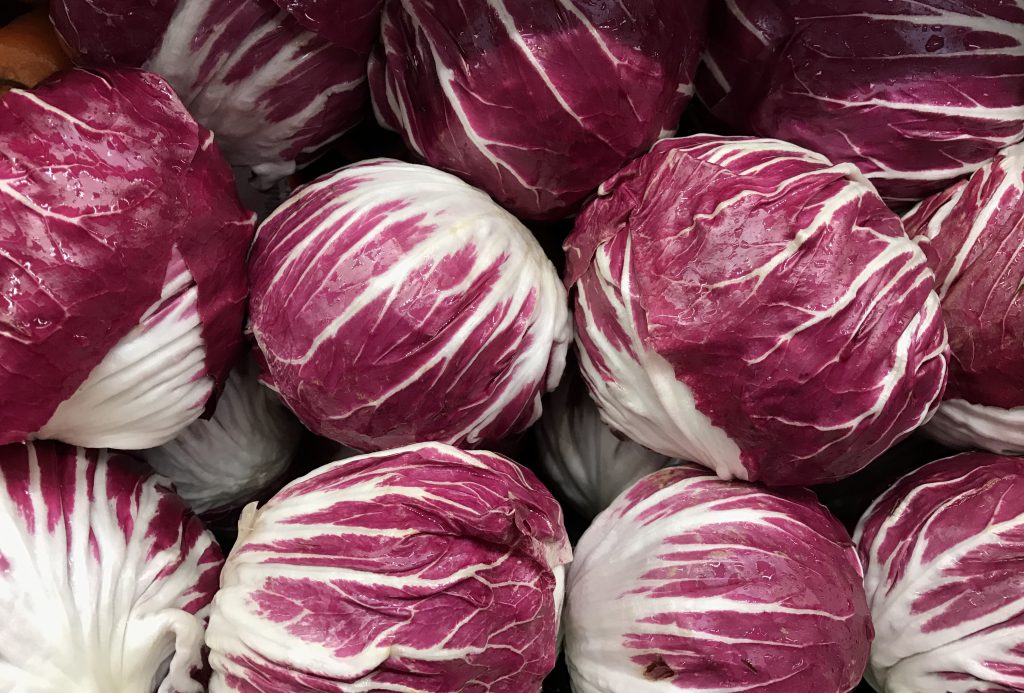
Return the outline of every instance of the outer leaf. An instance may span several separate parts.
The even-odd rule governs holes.
[[[584,210],[567,242],[567,285],[575,285],[577,338],[582,370],[606,421],[615,429],[659,453],[707,465],[723,476],[781,485],[826,483],[854,473],[931,416],[946,381],[946,337],[926,259],[871,187],[850,164],[836,166],[808,150],[776,140],[700,135],[661,142],[605,184],[597,199]]]
[[[482,189],[519,216],[543,219],[565,217],[625,162],[648,149],[658,138],[674,133],[683,109],[693,92],[692,81],[704,40],[706,0],[635,0],[629,3],[586,0],[395,0],[385,5],[381,43],[370,61],[370,77],[375,109],[380,123],[403,134],[407,144],[430,164],[454,172]]]
[[[1024,688],[1024,604],[1020,566],[1024,556],[1024,460],[981,453],[967,453],[928,464],[903,478],[873,504],[861,520],[855,537],[865,566],[865,585],[877,633],[872,649],[868,677],[876,689],[885,692],[942,690],[951,693],[993,693]]]
[[[0,576],[0,689],[22,693],[118,691],[141,693],[201,693],[204,689],[203,631],[222,563],[220,551],[210,535],[165,482],[132,460],[113,454],[47,443],[0,447]]]
[[[564,567],[572,556],[557,503],[529,471],[496,454],[464,451],[431,443],[348,459],[325,467],[290,484],[262,508],[248,507],[240,523],[240,540],[229,559],[215,603],[208,636],[214,673],[210,693],[229,691],[260,693],[301,690],[332,691],[428,691],[432,693],[538,693],[542,679],[554,666]]]
[[[741,132],[780,138],[820,152],[834,161],[857,164],[891,204],[913,203],[980,167],[1002,148],[1024,138],[1024,4],[1014,0],[734,0],[714,5],[711,36],[698,82],[698,94],[714,114]]]
[[[292,173],[296,166],[361,119],[367,100],[366,56],[377,29],[365,16],[365,2],[338,1],[334,25],[361,34],[348,44],[335,44],[313,32],[269,0],[53,0],[50,11],[56,27],[82,65],[141,67],[165,77],[198,121],[216,133],[218,143],[232,164],[250,167],[267,184]]]
[[[10,91],[0,102],[0,307],[0,443],[20,441],[35,434],[93,446],[146,447],[163,443],[201,414],[215,383],[221,381],[238,353],[246,291],[243,261],[253,233],[253,218],[239,204],[230,170],[221,158],[210,133],[197,125],[161,78],[141,71],[71,71],[31,91]]]
[[[872,630],[857,557],[847,534],[806,489],[769,492],[755,485],[722,481],[692,464],[657,471],[636,483],[601,514],[579,542],[567,586],[566,653],[575,693],[722,692],[791,693],[795,691],[846,693],[858,683],[866,663]]]

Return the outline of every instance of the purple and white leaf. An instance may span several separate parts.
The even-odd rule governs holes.
[[[604,419],[614,429],[657,452],[710,467],[723,477],[783,485],[808,485],[840,479],[859,470],[931,416],[946,384],[946,335],[926,258],[871,186],[850,164],[837,165],[801,147],[776,140],[701,135],[663,141],[607,182],[579,218],[567,242],[567,285],[575,287],[576,337],[582,371]]]
[[[886,693],[909,691],[942,691],[950,693],[990,693],[1024,690],[1024,595],[1020,566],[1024,558],[1024,460],[983,453],[967,453],[931,463],[905,476],[877,500],[862,518],[855,536],[865,568],[865,586],[876,630],[867,677],[876,690]]]
[[[565,567],[572,557],[558,504],[529,471],[494,453],[462,451],[443,444],[429,443],[337,461],[289,484],[263,507],[248,506],[239,524],[239,540],[225,567],[207,635],[214,672],[210,692],[277,693],[281,691],[419,691],[433,693],[539,693],[542,679],[554,667]]]
[[[6,221],[0,228],[0,401],[0,444],[47,437],[89,447],[144,448],[162,444],[199,417],[239,352],[246,294],[245,259],[254,231],[254,217],[240,206],[230,170],[206,130],[197,125],[162,78],[144,72],[71,70],[30,91],[12,90],[0,103],[0,213]]]
[[[949,383],[942,404],[925,429],[942,444],[957,448],[980,448],[1003,454],[1024,454],[1024,255],[1024,145],[1016,145],[1006,149],[966,180],[923,202],[903,219],[907,231],[924,251],[933,270],[951,348]]]
[[[915,202],[979,168],[1002,148],[1024,139],[1024,3],[1018,0],[732,0],[713,5],[709,43],[697,81],[698,95],[713,114],[739,132],[784,139],[820,152],[833,161],[856,164],[889,202],[899,206]]]
[[[566,293],[551,262],[529,230],[482,193],[453,176],[427,167],[380,159],[344,168],[301,188],[260,226],[250,258],[251,326],[266,366],[265,380],[312,431],[357,449],[372,450],[434,440],[462,446],[493,442],[529,427],[541,414],[541,396],[559,383],[571,334]]]
[[[203,654],[204,628],[222,564],[220,549],[198,519],[190,513],[166,482],[126,456],[50,443],[31,443],[0,447],[0,592],[0,689],[22,693],[50,693],[56,691],[130,691],[142,693],[203,693],[207,672]]]
[[[706,0],[635,0],[627,4],[578,0],[395,0],[385,5],[381,41],[370,60],[370,84],[379,123],[402,134],[408,146],[428,163],[454,173],[491,194],[503,206],[524,218],[548,219],[568,216],[609,176],[630,159],[646,151],[658,139],[675,133],[681,113],[693,92],[693,80],[705,38]]]
[[[872,629],[861,581],[861,566],[844,528],[804,488],[769,491],[756,485],[721,480],[698,466],[688,464],[662,469],[637,482],[597,518],[578,543],[568,579],[565,621],[565,648],[574,693],[643,693],[665,691],[758,693],[845,693],[858,684],[867,661]]]
[[[350,0],[338,3],[334,31],[351,40],[339,44],[303,27],[303,23],[270,0],[154,0],[143,3],[125,0],[53,0],[50,12],[56,28],[78,62],[86,66],[140,67],[165,77],[198,121],[216,133],[218,144],[232,165],[250,168],[263,186],[294,172],[297,165],[307,162],[327,144],[360,121],[367,106],[366,59],[378,29],[363,6]]]

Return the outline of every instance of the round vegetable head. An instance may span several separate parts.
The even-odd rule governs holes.
[[[288,485],[262,508],[248,507],[240,523],[240,537],[223,573],[207,639],[214,671],[210,692],[266,693],[311,688],[319,691],[428,690],[437,693],[539,693],[542,678],[554,667],[565,563],[572,557],[558,504],[530,472],[493,453],[461,451],[446,445],[430,443],[352,458],[322,468]]]
[[[374,450],[430,440],[473,446],[524,430],[540,416],[542,394],[554,388],[561,377],[570,331],[566,294],[553,267],[528,229],[484,195],[453,176],[427,167],[377,159],[343,169],[297,191],[260,227],[250,260],[252,330],[266,364],[266,380],[311,430],[357,449]]]
[[[700,135],[661,142],[606,183],[578,219],[567,244],[567,284],[574,287],[576,331],[582,371],[605,420],[617,431],[662,454],[704,464],[723,476],[780,485],[818,484],[851,475],[928,419],[940,398],[946,379],[946,336],[925,255],[906,235],[899,221],[852,165],[835,165],[808,150],[776,140]]]

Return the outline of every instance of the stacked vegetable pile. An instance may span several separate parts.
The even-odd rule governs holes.
[[[22,693],[250,693],[391,691],[445,693],[736,691],[843,693],[864,685],[888,693],[1024,691],[1024,373],[1024,2],[904,0],[486,0],[21,0],[0,6],[0,543],[0,690]]]

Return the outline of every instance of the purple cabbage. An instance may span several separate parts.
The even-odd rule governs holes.
[[[54,438],[90,447],[143,448],[161,444],[197,418],[239,353],[246,292],[245,257],[254,232],[253,217],[240,206],[229,167],[221,157],[210,133],[197,125],[162,78],[144,72],[71,70],[30,91],[13,90],[0,99],[0,265],[0,443],[19,442],[31,437]]]
[[[1024,460],[982,453],[968,453],[933,462],[905,476],[875,502],[860,521],[855,537],[865,569],[865,586],[876,630],[867,677],[877,691],[942,691],[950,693],[989,693],[1024,690],[1024,605],[1020,566],[1024,558]]]
[[[380,124],[402,133],[409,147],[434,166],[451,171],[491,194],[499,203],[523,218],[555,218],[569,214],[627,160],[647,150],[658,138],[675,133],[680,116],[693,91],[693,80],[704,39],[706,0],[643,0],[627,4],[578,0],[538,3],[532,0],[395,0],[385,5],[381,43],[370,61],[370,78],[375,110]]]
[[[139,693],[204,693],[209,671],[204,658],[204,629],[222,565],[221,550],[199,520],[189,512],[164,479],[123,455],[45,442],[0,447],[0,589],[4,616],[0,623],[0,689],[7,691],[131,691]]]
[[[1024,240],[1024,145],[1014,145],[973,174],[970,178],[923,202],[903,219],[906,229],[924,250],[934,274],[951,348],[949,383],[941,406],[926,429],[942,443],[962,449],[978,447],[1005,454],[1024,454],[1024,258],[1020,253]]]
[[[294,16],[267,0],[51,0],[51,15],[58,31],[81,65],[140,67],[164,76],[199,122],[216,133],[218,144],[232,165],[250,167],[265,185],[288,175],[332,140],[360,121],[367,106],[366,59],[378,31],[379,1],[347,0],[329,5],[317,2],[280,1]]]
[[[861,567],[848,534],[804,488],[770,492],[757,485],[725,481],[692,464],[660,470],[638,481],[597,518],[578,543],[567,585],[565,624],[566,655],[574,693],[655,693],[669,690],[846,693],[858,683],[867,661],[873,627],[861,583]]]
[[[433,693],[539,693],[542,679],[554,667],[564,576],[571,553],[558,504],[530,472],[501,456],[486,452],[465,452],[436,442],[352,458],[323,467],[288,485],[263,507],[248,506],[239,524],[239,540],[225,565],[207,636],[214,673],[209,692],[276,693],[283,691],[429,691]]]
[[[376,450],[429,440],[475,447],[526,429],[541,415],[541,396],[559,384],[571,331],[566,294],[552,265],[529,230],[485,195],[452,175],[423,166],[380,159],[341,169],[299,189],[260,226],[250,258],[251,327],[265,365],[265,380],[312,431],[357,449]]]
[[[888,201],[896,205],[917,201],[978,168],[1003,148],[1024,138],[1024,7],[1019,2],[989,0],[736,0],[714,5],[709,43],[697,82],[699,96],[714,115],[741,133],[780,138],[822,153],[833,161],[855,163]]]
[[[852,474],[928,419],[939,402],[946,379],[946,336],[925,255],[906,235],[898,217],[887,209],[871,185],[850,164],[836,165],[801,147],[776,140],[698,136],[664,141],[603,185],[599,197],[584,210],[567,242],[567,285],[575,287],[577,339],[582,371],[607,424],[658,453],[707,465],[721,475],[776,485],[807,485],[835,480]]]

